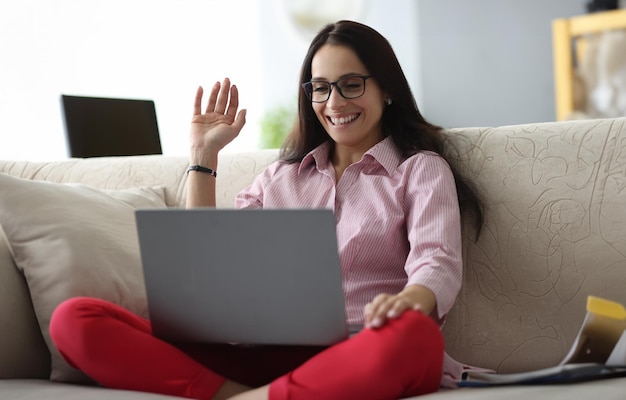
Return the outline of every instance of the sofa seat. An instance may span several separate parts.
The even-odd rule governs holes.
[[[52,382],[48,380],[34,379],[13,379],[9,380],[0,380],[0,399],[13,400],[107,400],[115,399],[134,400],[165,400],[182,399],[178,397],[121,390],[115,390],[98,387],[57,382]]]

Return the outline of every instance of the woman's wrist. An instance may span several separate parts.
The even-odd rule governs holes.
[[[200,148],[192,148],[190,154],[189,165],[198,165],[206,168],[210,168],[214,170],[217,168],[218,151],[214,151],[210,149]]]

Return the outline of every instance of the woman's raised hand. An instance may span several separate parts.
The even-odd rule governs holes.
[[[194,104],[190,136],[190,143],[193,162],[202,164],[203,160],[216,155],[220,150],[237,137],[245,123],[246,109],[237,112],[239,106],[238,91],[236,85],[232,85],[227,77],[222,83],[216,82],[212,88],[205,111],[202,112],[203,87],[199,87],[196,93]]]

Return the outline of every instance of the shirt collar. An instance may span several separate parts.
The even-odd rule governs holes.
[[[401,153],[393,141],[392,137],[386,137],[367,151],[363,156],[360,163],[366,163],[375,162],[381,165],[386,171],[388,175],[391,175],[403,161]],[[311,164],[315,163],[318,170],[322,171],[328,168],[330,152],[330,142],[327,141],[318,146],[306,155],[302,160],[298,169],[298,173]]]
[[[404,160],[404,158],[390,136],[388,136],[368,150],[364,155],[362,161],[369,159],[373,160],[382,166],[386,171],[388,175],[392,175],[397,168]]]

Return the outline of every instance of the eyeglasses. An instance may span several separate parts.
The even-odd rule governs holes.
[[[330,97],[333,87],[336,87],[340,95],[346,99],[352,99],[360,97],[365,93],[365,82],[372,76],[350,76],[334,82],[318,81],[312,81],[301,84],[307,96],[312,102],[319,103],[327,101]]]

